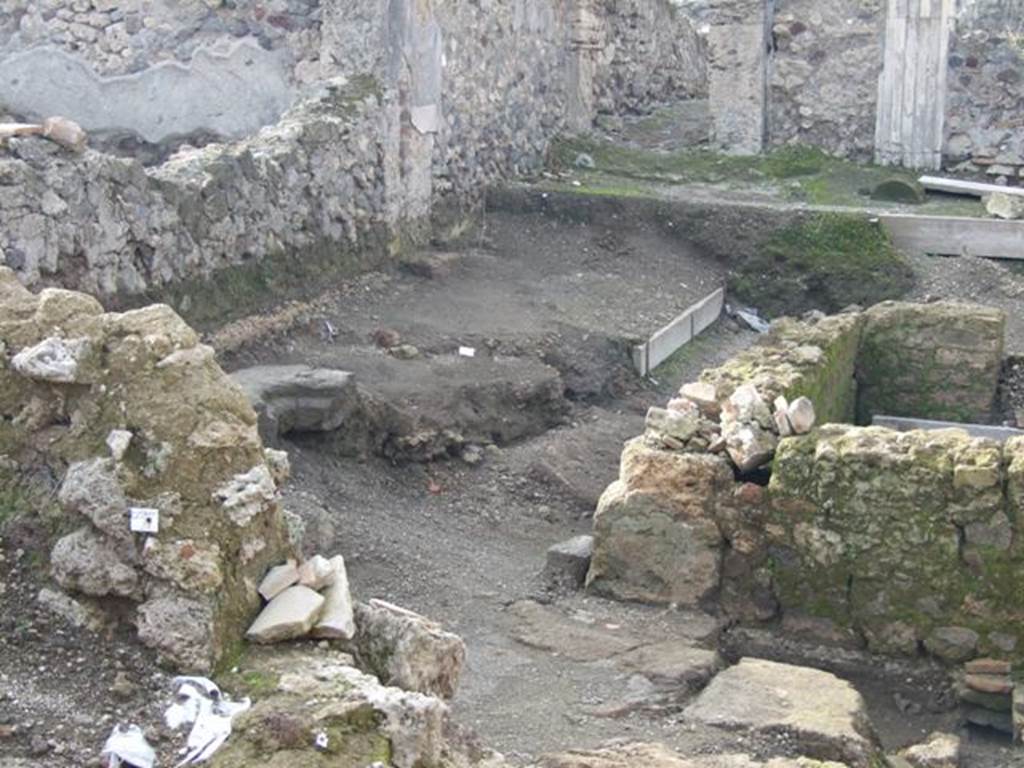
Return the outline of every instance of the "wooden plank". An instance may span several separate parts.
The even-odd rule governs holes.
[[[1007,427],[987,425],[969,424],[903,417],[896,417],[881,415],[875,415],[872,419],[872,425],[887,428],[902,432],[916,430],[932,431],[946,429],[960,429],[965,431],[972,437],[992,439],[1002,442],[1010,438],[1024,435],[1024,430]]]
[[[668,324],[652,335],[648,341],[643,344],[635,346],[632,353],[634,366],[641,375],[647,375],[683,346],[698,335],[717,320],[724,306],[725,288],[719,288],[708,296],[692,305]]]
[[[879,80],[876,110],[875,143],[875,158],[877,163],[937,170],[941,165],[944,132],[949,30],[953,15],[953,6],[950,0],[891,0],[887,4],[882,70]]]
[[[919,178],[919,183],[927,190],[938,191],[976,197],[982,197],[993,192],[1003,192],[1008,194],[1024,196],[1024,188],[1003,186],[998,185],[924,175]]]
[[[897,248],[908,251],[947,255],[971,255],[996,258],[1024,260],[1024,222],[962,217],[921,216],[915,215],[886,214],[879,217],[880,222]]]

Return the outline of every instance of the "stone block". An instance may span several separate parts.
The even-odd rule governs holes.
[[[545,567],[543,575],[546,582],[555,586],[576,589],[583,587],[593,554],[594,540],[591,535],[580,535],[554,545],[547,550]]]
[[[356,631],[354,612],[354,604],[350,591],[348,576],[343,557],[339,555],[329,559],[334,573],[331,583],[324,592],[325,601],[321,616],[312,630],[313,637],[349,640],[354,638]]]
[[[871,728],[864,700],[850,683],[824,671],[744,657],[734,666],[718,674],[696,700],[684,710],[684,718],[704,724],[756,734],[786,734],[792,738],[799,753],[820,760],[835,760],[856,768],[869,768],[880,759],[877,740]]]
[[[299,638],[310,632],[320,616],[325,600],[323,596],[302,585],[289,587],[275,596],[264,608],[246,632],[246,637],[253,642],[264,644]]]
[[[455,696],[466,655],[466,648],[461,638],[442,629],[439,625],[420,615],[375,598],[368,603],[357,603],[355,609],[356,637],[353,643],[358,659],[370,669],[386,684],[447,699]]]

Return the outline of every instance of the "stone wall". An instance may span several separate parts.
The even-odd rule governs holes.
[[[669,6],[669,2],[593,4],[602,26],[627,35],[621,45],[606,40],[585,75],[573,39],[584,0],[504,0],[474,4],[449,0],[395,0],[385,5],[346,0],[321,3],[280,0],[265,4],[140,2],[116,5],[96,0],[41,4],[6,0],[0,36],[0,111],[33,116],[55,111],[116,136],[158,148],[124,160],[97,151],[72,156],[33,139],[11,140],[0,156],[1,257],[28,285],[60,285],[88,290],[109,301],[171,290],[176,307],[198,320],[216,320],[225,305],[250,306],[254,289],[300,287],[305,278],[365,268],[424,237],[439,201],[471,208],[489,182],[539,168],[550,139],[567,128],[571,116],[590,125],[597,93],[606,108],[642,109],[645,102],[700,88],[701,75],[694,31]],[[121,24],[140,28],[128,47],[112,51],[108,39]],[[229,267],[241,270],[205,287],[203,281]],[[665,21],[678,21],[678,38]]]
[[[857,422],[866,425],[875,414],[916,417],[971,423],[987,423],[992,417],[1002,364],[1006,316],[1001,310],[941,301],[923,310],[919,305],[899,302],[884,302],[866,311],[863,333],[857,359]]]
[[[619,476],[601,497],[594,519],[594,552],[588,579],[590,589],[621,599],[717,608],[739,621],[766,621],[784,614],[816,618],[861,639],[872,651],[915,654],[922,648],[945,660],[961,660],[977,653],[1019,653],[1016,619],[1024,604],[1012,576],[1024,563],[1018,527],[1024,440],[1016,437],[1004,445],[957,430],[899,432],[840,423],[852,419],[858,399],[875,402],[886,383],[915,407],[940,409],[916,416],[976,415],[971,409],[994,397],[1005,316],[991,309],[950,303],[916,305],[887,302],[865,311],[777,321],[760,343],[686,385],[666,407],[649,409],[646,433],[625,445]],[[870,364],[885,363],[877,376],[867,375]],[[892,330],[908,328],[905,338]]]
[[[771,145],[798,143],[816,146],[841,156],[870,161],[874,150],[879,77],[884,43],[886,3],[882,0],[855,2],[848,0],[777,0],[773,28],[774,51],[771,62],[769,136]],[[945,167],[1014,180],[1024,171],[1024,134],[1020,116],[1024,99],[1024,7],[1019,0],[961,0],[949,51],[944,160]]]
[[[698,32],[699,16],[691,9],[681,9],[677,5],[639,0],[602,0],[603,18],[607,19],[603,46],[599,54],[600,65],[595,85],[596,108],[599,112],[613,114],[644,112],[651,104],[707,97],[708,82],[706,41]],[[651,68],[650,61],[658,61],[658,66]]]
[[[1021,629],[1017,620],[1024,603],[1014,577],[1024,563],[1019,517],[1019,473],[1024,460],[1024,443],[1018,438],[1003,445],[955,430],[899,433],[875,427],[829,426],[812,435],[783,440],[773,468],[767,528],[775,591],[782,605],[856,631],[873,651],[915,655],[921,645],[939,657],[955,662],[980,654],[1004,655],[1016,651]]]
[[[319,56],[321,10],[319,0],[273,0],[261,4],[166,0],[78,0],[69,3],[58,0],[2,0],[0,10],[0,108],[31,117],[61,114],[71,116],[90,131],[111,134],[130,132],[151,143],[200,132],[238,138],[275,121],[293,101],[301,85],[309,83]]]
[[[287,255],[300,275],[305,267],[313,274],[327,262],[344,266],[343,253],[365,248],[363,258],[373,253],[367,238],[384,220],[389,203],[401,214],[401,203],[385,196],[401,194],[401,184],[385,184],[383,159],[396,141],[389,131],[381,101],[386,97],[371,84],[325,85],[329,92],[322,98],[300,103],[277,124],[242,142],[183,149],[161,166],[145,170],[137,161],[92,151],[76,156],[39,140],[10,141],[9,151],[0,157],[0,219],[0,255],[27,285],[69,285],[105,298],[134,295],[172,283],[201,278],[227,266]],[[191,308],[183,293],[184,311]]]
[[[820,147],[828,152],[861,160],[873,158],[878,80],[881,67],[885,0],[777,0],[773,29],[774,50],[770,83],[770,138],[773,145],[798,143]]]
[[[102,599],[97,605],[134,623],[141,639],[180,669],[206,673],[237,646],[260,601],[255,588],[269,565],[279,563],[291,550],[278,501],[277,485],[287,476],[287,456],[264,450],[257,433],[256,416],[245,395],[215,363],[213,349],[200,344],[198,335],[167,306],[157,305],[121,314],[105,313],[98,302],[87,295],[54,288],[31,294],[8,268],[0,268],[0,413],[0,484],[5,532],[21,529],[41,552],[49,546],[50,573],[62,587],[85,601]],[[133,507],[155,520],[141,532],[132,526]]]
[[[945,158],[946,164],[962,170],[1010,180],[1024,178],[1024,35],[1024,4],[1017,0],[976,0],[963,12],[951,42],[949,65]]]

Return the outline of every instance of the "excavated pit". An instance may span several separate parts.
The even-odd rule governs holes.
[[[720,619],[698,612],[615,602],[588,594],[551,589],[540,573],[547,547],[572,535],[588,533],[599,494],[616,473],[623,441],[642,431],[647,406],[669,399],[681,383],[725,362],[758,338],[725,317],[646,380],[631,370],[630,347],[719,285],[726,278],[726,262],[687,249],[655,218],[586,220],[532,210],[489,214],[485,238],[456,253],[431,254],[395,270],[368,275],[289,311],[279,325],[253,317],[210,336],[227,370],[293,363],[353,372],[362,409],[350,423],[357,433],[287,433],[276,440],[291,455],[293,478],[285,490],[285,506],[302,520],[306,550],[344,553],[356,593],[395,601],[441,621],[467,641],[469,664],[453,715],[518,766],[544,751],[598,746],[614,739],[661,741],[687,754],[744,752],[765,757],[799,753],[799,745],[785,736],[739,735],[691,723],[682,712],[702,683],[668,695],[640,660],[651,654],[719,648],[730,659],[754,654],[834,670],[861,689],[883,745],[891,750],[957,724],[941,669],[924,662],[884,662],[858,649],[837,658],[834,647],[806,641],[807,628],[792,624],[753,634],[723,627]],[[32,690],[12,704],[15,712],[37,712],[35,726],[14,736],[28,750],[32,737],[68,715],[67,708],[39,709],[39,700],[87,701],[95,685],[119,690],[119,672],[141,681],[150,662],[123,634],[112,638],[117,653],[77,640],[57,619],[37,614],[51,636],[15,631],[3,672]],[[162,690],[155,679],[101,705],[90,732],[98,739],[113,720],[133,715],[145,723],[156,714],[148,702]],[[35,601],[30,569],[14,560],[0,602],[6,610]],[[1007,765],[1003,742],[974,740],[966,746],[971,765],[988,768]],[[48,658],[68,669],[58,691],[34,674]],[[380,346],[381,331],[395,331],[398,344],[417,348],[408,360]],[[76,658],[96,655],[98,669],[75,671]],[[72,753],[68,765],[81,764],[86,756]],[[459,354],[460,346],[476,350],[472,359]]]

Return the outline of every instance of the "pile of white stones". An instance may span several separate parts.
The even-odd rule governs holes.
[[[676,398],[669,402],[666,409],[652,408],[648,411],[646,441],[653,447],[695,452],[725,453],[741,472],[749,472],[769,462],[773,456],[780,438],[808,433],[813,429],[816,419],[814,404],[806,397],[799,397],[790,402],[783,396],[777,396],[771,408],[754,385],[747,384],[737,387],[728,398],[720,399],[714,385],[702,382],[684,384]]]
[[[319,554],[300,564],[291,560],[270,569],[257,589],[267,603],[247,631],[246,637],[253,642],[267,644],[309,636],[318,638],[352,640],[355,635],[354,607],[343,557],[339,555],[328,559]]]

